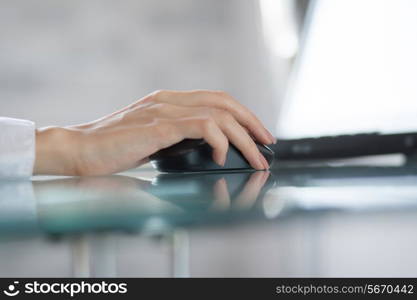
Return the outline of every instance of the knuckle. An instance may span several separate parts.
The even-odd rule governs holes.
[[[165,103],[157,102],[149,109],[155,113],[160,114],[170,110],[170,104]]]
[[[164,106],[164,104],[162,103],[156,103],[154,104],[149,108],[152,112],[157,113],[161,112]]]
[[[218,96],[226,98],[228,98],[231,96],[226,92],[221,90],[217,90],[212,92]]]
[[[214,120],[217,120],[219,124],[223,126],[227,125],[232,124],[235,120],[232,114],[226,110],[225,109],[213,108],[210,113],[210,114]]]
[[[207,108],[207,116],[214,119],[214,118],[221,117],[222,115],[222,114],[221,110],[215,107],[211,107]]]
[[[220,96],[222,97],[218,97],[219,104],[226,110],[231,111],[237,111],[240,104],[230,96],[226,93],[224,93]]]
[[[235,119],[234,118],[231,113],[230,113],[227,111],[222,109],[218,109],[217,113],[218,115],[222,120],[222,121],[227,122],[231,122]]]
[[[212,131],[214,126],[214,122],[212,118],[210,117],[204,117],[206,118],[201,118],[199,121],[199,125],[202,132],[206,134]]]
[[[156,102],[161,101],[166,95],[168,91],[164,90],[158,90],[154,91],[151,95],[152,95],[152,99]]]
[[[234,108],[232,107],[238,103],[231,95],[230,95],[226,92],[222,91],[218,91],[217,94],[221,99],[221,100],[227,109]]]
[[[198,95],[199,94],[206,93],[207,91],[208,90],[198,89],[194,89],[189,91],[190,94],[194,94]]]

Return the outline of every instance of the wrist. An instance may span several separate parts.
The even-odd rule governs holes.
[[[47,127],[45,128],[36,129],[35,136],[36,134],[36,146],[34,170],[33,174],[73,175],[77,174],[76,162],[77,145],[79,139],[77,131],[66,128],[58,127]]]

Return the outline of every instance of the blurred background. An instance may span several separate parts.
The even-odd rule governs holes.
[[[374,131],[388,132],[417,130],[417,1],[413,0],[227,0],[174,0],[166,1],[144,0],[76,0],[68,1],[0,0],[0,115],[33,120],[38,126],[75,124],[98,118],[128,104],[157,89],[213,89],[226,91],[254,111],[275,134],[285,137],[294,137]],[[225,230],[217,228],[192,234],[190,245],[193,250],[192,274],[203,276],[375,276],[383,274],[394,276],[415,276],[415,270],[410,270],[405,262],[416,258],[404,258],[401,249],[410,240],[415,245],[415,216],[411,215],[399,221],[382,216],[366,220],[373,227],[364,234],[361,221],[355,219],[338,226],[339,215],[329,215],[317,224],[314,220],[292,219],[290,225],[265,227],[261,232],[250,227],[235,226]],[[0,250],[0,275],[67,276],[72,273],[68,265],[73,254],[67,244],[46,244],[39,237],[29,241],[11,241],[3,244]],[[93,247],[128,245],[117,250],[120,276],[159,276],[169,274],[165,266],[171,251],[158,242],[139,239],[135,236],[117,238],[104,236],[93,238]],[[368,232],[373,232],[372,247],[365,248],[361,246],[369,237]],[[388,252],[387,257],[375,255],[383,246]],[[386,232],[390,232],[396,239],[386,242]],[[358,273],[358,267],[365,265],[366,269]],[[395,235],[406,227],[407,233]],[[45,253],[50,264],[44,262]]]
[[[267,0],[228,1],[182,0],[163,1],[142,0],[114,1],[76,0],[63,3],[51,0],[39,1],[0,1],[0,115],[34,120],[38,126],[74,124],[98,118],[130,103],[155,90],[162,89],[213,89],[226,91],[250,108],[263,120],[268,128],[280,137],[293,137],[373,131],[404,131],[417,130],[415,119],[417,111],[417,88],[415,81],[417,74],[417,3],[412,0],[355,0],[351,1]]]
[[[297,50],[298,11],[304,12],[308,1],[263,1],[264,7],[258,0],[242,1],[235,0],[227,1],[184,0],[158,1],[151,0],[105,1],[68,1],[64,3],[51,0],[33,1],[0,1],[0,35],[2,40],[0,48],[0,114],[4,116],[31,119],[39,126],[73,124],[98,118],[134,101],[155,90],[162,89],[213,89],[227,91],[257,113],[271,130],[275,128],[276,118],[292,60]],[[270,44],[265,40],[262,8],[268,13],[271,8],[278,14],[278,18],[268,14],[268,36],[274,33],[271,27],[278,25],[277,30],[285,35],[278,52],[281,56],[272,55]]]

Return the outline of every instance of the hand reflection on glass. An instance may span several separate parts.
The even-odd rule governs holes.
[[[88,213],[97,216],[101,214],[127,214],[132,213],[141,214],[176,213],[183,211],[178,207],[147,192],[146,187],[150,185],[149,181],[133,177],[118,175],[111,175],[113,176],[77,177],[41,181],[33,181],[33,185],[39,210],[42,214],[46,211],[55,213],[66,214],[72,212],[83,214]]]
[[[247,210],[253,207],[261,191],[267,180],[270,175],[270,171],[259,171],[253,173],[248,180],[242,190],[236,198],[231,201],[226,179],[224,177],[220,179],[215,183],[214,188],[214,201],[212,205],[212,209],[219,211],[224,211],[230,209],[243,210]]]
[[[63,178],[48,180],[39,180],[20,182],[7,182],[3,183],[2,203],[8,203],[3,211],[2,220],[7,226],[0,227],[0,232],[11,232],[10,227],[14,230],[29,231],[39,230],[55,233],[86,230],[122,228],[129,229],[141,227],[150,220],[157,221],[157,224],[172,224],[177,225],[186,222],[202,220],[206,214],[250,210],[265,189],[270,173],[261,171],[253,173],[228,173],[222,174],[216,173],[191,175],[181,174],[173,176],[159,176],[159,180],[150,181],[134,177],[113,175],[114,176],[84,177]]]

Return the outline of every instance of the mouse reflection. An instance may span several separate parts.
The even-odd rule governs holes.
[[[228,188],[227,181],[224,177],[217,180],[213,187],[214,196],[212,206],[213,209],[222,211],[230,209],[245,210],[252,208],[266,183],[271,173],[265,170],[264,172],[256,172],[252,173],[242,189],[241,190],[236,197],[232,203],[232,201]]]

